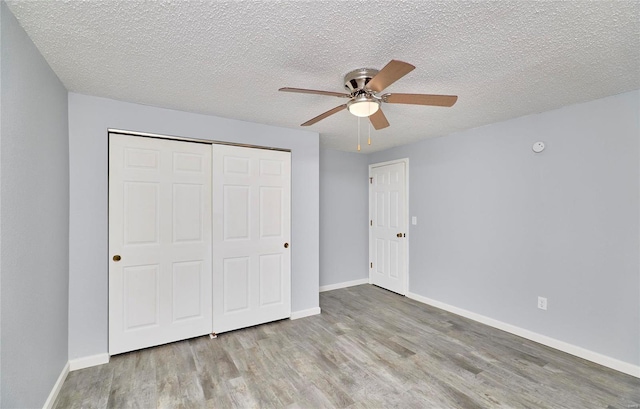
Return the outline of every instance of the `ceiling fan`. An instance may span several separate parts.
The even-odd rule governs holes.
[[[364,68],[354,70],[346,74],[344,78],[344,86],[350,93],[346,93],[286,87],[278,89],[284,92],[305,93],[332,96],[349,99],[348,102],[332,109],[305,122],[300,126],[309,126],[345,109],[354,115],[360,117],[369,117],[371,123],[376,130],[388,127],[389,123],[380,107],[382,103],[401,104],[407,104],[450,107],[454,105],[458,97],[453,95],[408,94],[404,93],[393,93],[379,94],[387,87],[413,70],[416,66],[397,60],[392,60],[380,70]]]

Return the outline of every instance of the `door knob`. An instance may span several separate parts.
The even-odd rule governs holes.
[[[284,248],[288,248],[289,247],[289,243],[284,243]]]
[[[397,237],[399,238],[403,237],[403,234],[401,233],[397,233]]]
[[[121,260],[121,256],[119,255],[114,255],[113,257],[113,261],[116,262],[120,261]]]

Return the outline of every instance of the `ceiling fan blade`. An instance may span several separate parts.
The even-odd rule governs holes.
[[[345,97],[346,98],[351,96],[349,94],[336,92],[316,90],[296,88],[285,87],[279,89],[279,91],[297,93],[316,94],[321,95],[341,97]]]
[[[369,118],[372,124],[376,130],[379,130],[387,127],[390,125],[386,117],[380,108],[375,113],[369,116]]]
[[[459,97],[452,95],[440,95],[418,94],[411,94],[393,93],[389,94],[383,95],[383,100],[388,103],[424,105],[433,106],[452,107],[456,102]]]
[[[328,111],[300,125],[303,126],[309,126],[314,124],[330,116],[347,108],[347,104],[343,104]]]
[[[374,78],[370,80],[365,87],[375,92],[380,92],[396,81],[415,69],[415,66],[398,60],[392,60],[376,74]]]

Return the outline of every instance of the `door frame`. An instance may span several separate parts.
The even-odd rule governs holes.
[[[409,273],[410,269],[409,246],[410,235],[409,230],[410,225],[409,206],[409,158],[403,158],[394,160],[376,163],[368,165],[368,175],[369,179],[368,190],[368,208],[369,220],[372,220],[372,187],[371,178],[373,168],[401,163],[403,163],[405,168],[405,204],[404,208],[406,221],[406,244],[404,254],[406,265],[405,275],[403,281],[403,291],[402,295],[406,296],[409,292]],[[372,229],[370,225],[368,230],[369,252],[369,262],[372,263],[373,249],[373,244]],[[372,284],[372,274],[373,270],[369,266],[369,274],[368,276],[369,284]]]

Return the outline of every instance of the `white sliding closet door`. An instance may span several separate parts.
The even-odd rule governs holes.
[[[109,351],[111,355],[211,333],[212,309],[212,272],[211,145],[189,142],[110,134],[109,146]]]
[[[220,145],[213,145],[213,193],[214,223],[213,252],[214,272],[213,295],[213,331],[218,333],[289,317],[291,311],[290,235],[290,152]]]

